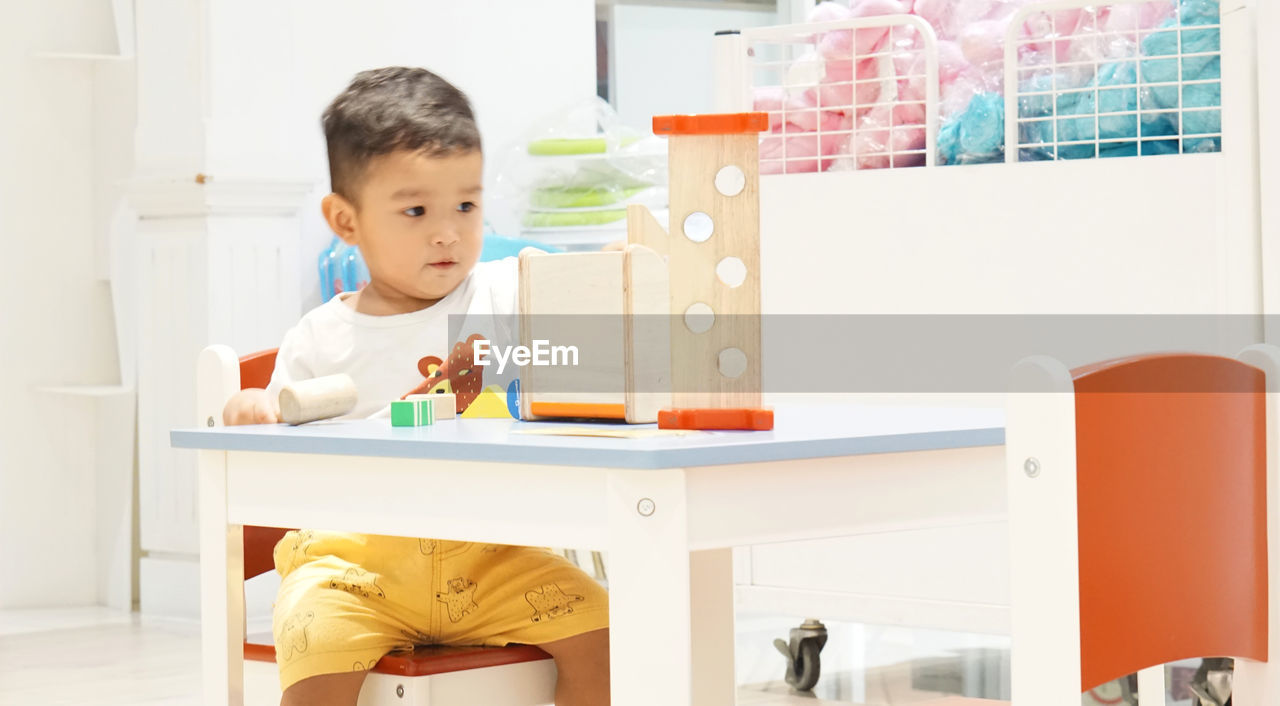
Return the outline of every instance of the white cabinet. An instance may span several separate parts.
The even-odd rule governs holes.
[[[242,354],[278,345],[284,333],[300,316],[298,205],[312,185],[302,182],[246,181],[198,184],[193,178],[188,184],[165,181],[136,183],[130,197],[139,214],[134,241],[132,309],[136,326],[138,417],[139,516],[141,540],[141,601],[143,613],[196,616],[198,554],[195,453],[169,447],[169,430],[195,424],[195,368],[198,352],[211,342],[226,343]]]
[[[748,613],[813,617],[824,620],[918,627],[998,635],[1008,634],[1009,576],[1007,523],[1000,521],[956,526],[915,529],[802,542],[757,545],[750,548],[749,569],[736,576],[739,609]]]

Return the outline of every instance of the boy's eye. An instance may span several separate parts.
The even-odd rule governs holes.
[[[403,213],[408,216],[415,217],[425,215],[425,208],[421,206],[416,206],[404,210]]]
[[[464,213],[470,212],[476,208],[476,205],[472,202],[464,202],[459,205],[457,210]]]

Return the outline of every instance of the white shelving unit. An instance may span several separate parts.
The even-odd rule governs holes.
[[[61,519],[51,530],[56,532],[64,549],[79,544],[84,556],[93,557],[89,562],[72,562],[77,580],[62,583],[77,586],[82,602],[93,603],[124,611],[131,610],[133,602],[135,554],[134,543],[134,433],[136,392],[132,385],[68,385],[39,387],[35,390],[47,396],[61,413],[83,421],[77,425],[77,443],[64,446],[62,450],[67,456],[64,468]]]
[[[135,14],[134,0],[111,0],[116,42],[116,53],[61,51],[49,51],[35,52],[32,56],[39,59],[84,61],[126,61],[135,59],[136,45]]]
[[[86,61],[128,61],[134,58],[131,56],[127,56],[107,54],[79,53],[45,52],[37,52],[31,56],[38,59],[59,60]]]

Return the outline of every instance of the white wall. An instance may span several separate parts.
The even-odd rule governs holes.
[[[0,26],[0,89],[4,105],[0,112],[0,231],[6,265],[0,319],[0,437],[0,563],[9,579],[0,582],[0,607],[95,602],[96,588],[92,581],[94,492],[78,452],[91,442],[90,421],[70,415],[85,405],[36,391],[42,385],[115,383],[118,375],[110,295],[95,258],[94,218],[97,195],[94,178],[99,169],[111,170],[95,161],[94,62],[32,57],[33,52],[114,52],[115,44],[110,5],[106,0],[48,0],[37,3],[6,3],[5,21]]]
[[[466,91],[475,106],[487,156],[486,175],[490,185],[500,156],[520,138],[532,120],[595,95],[595,8],[593,0],[468,0],[464,2],[437,0],[279,0],[218,0],[198,22],[191,19],[192,3],[184,1],[140,0],[148,14],[170,13],[172,26],[202,27],[206,37],[163,36],[138,51],[185,57],[155,70],[171,73],[158,92],[143,90],[139,147],[147,155],[138,168],[151,173],[171,173],[185,180],[198,170],[218,178],[303,178],[316,182],[316,190],[304,204],[301,258],[304,309],[321,303],[314,261],[331,236],[319,215],[319,200],[327,191],[327,161],[319,120],[322,110],[360,70],[390,65],[422,66],[437,72]],[[199,68],[199,42],[204,42],[204,68]]]
[[[611,90],[618,113],[625,123],[649,131],[653,115],[713,112],[713,38],[716,31],[778,24],[779,12],[769,11],[618,4],[613,9],[611,40],[613,44]],[[781,14],[789,15],[790,3],[785,3]]]

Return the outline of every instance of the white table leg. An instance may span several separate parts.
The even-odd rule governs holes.
[[[1077,501],[1076,496],[1075,409],[1070,373],[1058,362],[1042,357],[1021,362],[1014,370],[1014,394],[1009,395],[1006,434],[1006,475],[1008,486],[1010,553],[1011,694],[1013,706],[1079,706],[1081,681]]]
[[[1241,659],[1235,659],[1232,691],[1233,695],[1232,704],[1237,703],[1241,706],[1259,706],[1276,703],[1276,699],[1280,692],[1280,655],[1276,655],[1277,649],[1273,640],[1270,647],[1270,659],[1267,663]]]
[[[699,706],[731,706],[735,703],[734,636],[734,605],[733,552],[731,548],[694,551],[690,554],[693,702]]]
[[[226,451],[198,451],[198,471],[202,647],[204,702],[207,706],[243,706],[243,644],[244,622],[242,527],[227,525]]]
[[[1140,704],[1164,704],[1167,690],[1164,665],[1157,665],[1138,671],[1138,696]]]
[[[691,658],[690,573],[684,472],[680,470],[618,470],[610,471],[608,485],[610,588],[610,614],[612,706],[687,706],[691,705]]]
[[[1280,391],[1280,373],[1275,359],[1269,350],[1249,347],[1239,356],[1243,361],[1264,370],[1267,376],[1267,442],[1268,588],[1268,631],[1269,660],[1265,662],[1237,659],[1234,666],[1233,685],[1233,703],[1242,706],[1258,706],[1280,703]],[[1258,9],[1258,34],[1260,41],[1268,27],[1266,17],[1271,19],[1270,29],[1280,29],[1280,8],[1273,3],[1263,3]],[[1274,67],[1280,70],[1280,49],[1268,44]],[[1280,91],[1273,91],[1273,95],[1280,97]],[[1264,45],[1259,43],[1260,54]]]

